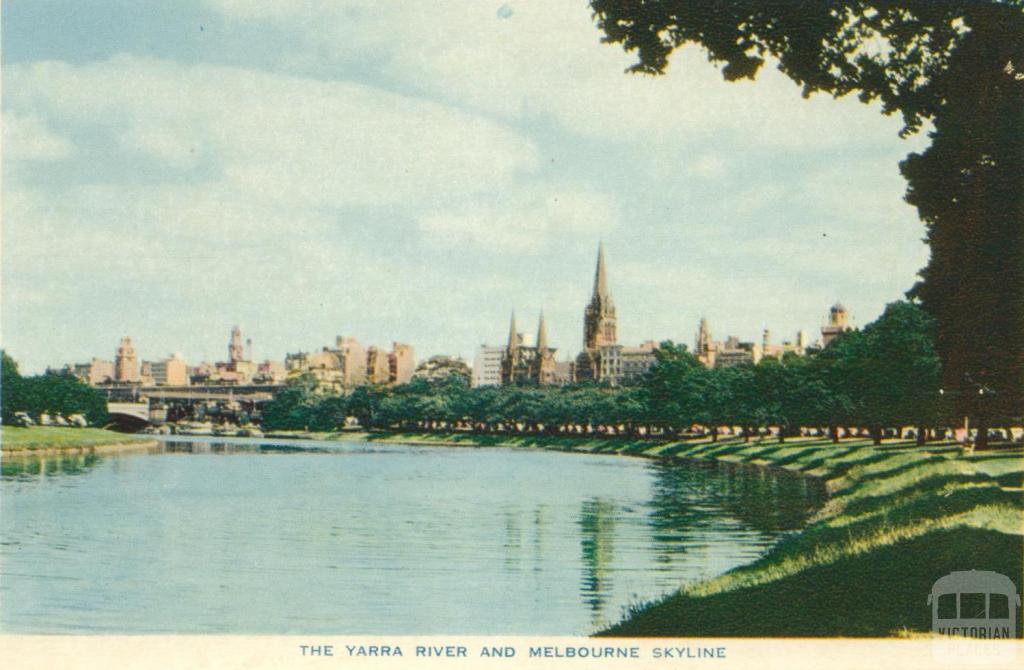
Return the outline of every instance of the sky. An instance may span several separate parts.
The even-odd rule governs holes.
[[[585,1],[536,0],[381,3],[374,0],[262,3],[245,0],[175,0],[171,2],[17,0],[4,3],[2,19],[2,344],[26,372],[113,355],[121,337],[129,334],[144,361],[181,352],[189,362],[225,360],[230,329],[238,323],[258,360],[318,349],[347,334],[366,344],[412,343],[419,359],[436,353],[471,357],[481,344],[503,344],[513,309],[520,329],[533,334],[541,309],[560,360],[582,347],[582,314],[591,292],[597,245],[603,241],[621,343],[671,339],[691,345],[702,316],[716,338],[758,339],[765,327],[780,341],[805,328],[814,340],[831,304],[842,300],[859,326],[869,323],[912,285],[928,257],[916,211],[904,202],[898,160],[926,145],[926,137],[898,138],[902,122],[852,98],[802,97],[799,88],[768,64],[754,82],[727,83],[698,47],[679,50],[662,78],[624,73],[635,57],[601,41]]]

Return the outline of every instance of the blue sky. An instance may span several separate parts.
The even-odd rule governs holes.
[[[601,42],[584,2],[275,3],[221,0],[142,2],[5,2],[3,16],[2,344],[28,370],[113,354],[121,335],[131,335],[144,360],[181,351],[190,362],[224,359],[230,327],[238,322],[260,359],[318,348],[344,333],[369,344],[412,343],[420,357],[441,352],[471,357],[477,345],[503,342],[511,309],[528,332],[543,308],[551,342],[564,355],[578,352],[598,241],[605,245],[622,342],[669,339],[691,343],[700,317],[708,317],[715,337],[757,338],[766,326],[781,340],[803,328],[815,335],[830,304],[841,299],[862,325],[909,287],[928,258],[916,212],[904,202],[897,162],[925,138],[898,139],[899,121],[853,99],[802,98],[797,87],[768,66],[755,82],[727,83],[697,48],[677,53],[665,78],[625,75],[631,57]]]

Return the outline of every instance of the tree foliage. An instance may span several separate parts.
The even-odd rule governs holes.
[[[69,373],[49,371],[42,375],[24,377],[20,374],[17,364],[6,352],[2,352],[2,378],[0,382],[0,403],[3,424],[8,425],[15,423],[15,413],[24,412],[38,422],[41,414],[68,417],[74,414],[82,414],[90,425],[103,425],[108,419],[105,397],[100,393]]]
[[[639,55],[633,70],[654,75],[666,72],[672,51],[687,43],[703,46],[712,62],[722,63],[725,79],[753,78],[770,56],[782,72],[803,87],[805,96],[819,90],[837,97],[856,92],[862,101],[880,100],[884,114],[901,113],[904,136],[932,121],[931,146],[900,163],[908,183],[907,202],[917,207],[926,229],[932,256],[911,293],[936,320],[936,347],[943,362],[944,386],[955,389],[961,411],[972,411],[965,400],[979,384],[991,389],[991,415],[1006,418],[1024,413],[1024,153],[1024,2],[1018,0],[937,1],[933,0],[834,0],[830,2],[794,2],[790,0],[724,0],[712,2],[680,2],[672,0],[592,0],[591,4],[605,39]]]
[[[781,441],[805,428],[837,431],[838,427],[870,427],[878,440],[884,428],[907,426],[935,427],[947,422],[939,392],[940,368],[933,341],[934,322],[919,306],[905,302],[889,304],[883,316],[863,330],[843,333],[823,351],[807,356],[786,355],[782,360],[767,357],[757,365],[707,369],[684,347],[665,341],[656,352],[656,363],[638,386],[614,388],[589,384],[560,387],[503,386],[471,389],[463,376],[453,375],[429,381],[421,378],[397,387],[366,385],[345,396],[321,395],[312,388],[293,386],[281,391],[263,411],[265,429],[335,430],[345,425],[345,417],[355,417],[363,428],[407,431],[458,430],[482,432],[672,436],[696,431],[710,433],[714,440],[723,428],[741,427],[746,436],[761,434],[771,426]]]

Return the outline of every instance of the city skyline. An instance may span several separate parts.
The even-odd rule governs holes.
[[[621,342],[670,339],[691,346],[700,318],[707,318],[716,332],[756,341],[765,326],[786,339],[802,328],[816,333],[829,306],[840,299],[864,325],[913,284],[928,256],[915,210],[901,201],[905,185],[895,165],[924,138],[898,139],[899,121],[853,99],[801,98],[798,88],[769,67],[755,83],[729,83],[694,49],[673,57],[674,76],[660,79],[622,74],[631,57],[601,42],[585,5],[475,4],[466,11],[443,8],[397,11],[360,4],[323,8],[314,23],[300,6],[263,7],[212,0],[139,9],[97,2],[85,11],[57,2],[17,3],[4,10],[3,347],[29,372],[113,353],[119,338],[131,334],[141,360],[180,351],[190,363],[223,358],[225,330],[236,323],[254,340],[255,358],[279,360],[292,350],[314,350],[340,333],[367,342],[409,341],[424,356],[440,352],[471,360],[479,344],[503,342],[511,309],[531,321],[543,309],[552,345],[563,354],[581,349],[578,314],[587,301],[596,239],[603,239],[612,264]]]
[[[560,347],[550,347],[553,362],[570,366],[570,377],[578,377],[580,365],[587,367],[591,363],[585,358],[604,345],[618,345],[616,309],[612,300],[603,243],[598,244],[591,301],[583,311],[584,336],[577,354],[568,346],[560,357],[555,355]],[[281,363],[282,359],[254,355],[252,337],[243,337],[241,325],[233,324],[227,342],[227,355],[222,359],[189,359],[179,350],[157,357],[138,356],[131,336],[122,336],[114,357],[106,359],[101,355],[91,356],[92,363],[111,364],[113,381],[130,381],[119,367],[127,349],[136,377],[139,373],[139,365],[160,364],[172,359],[189,364],[190,371],[215,364],[233,365],[239,363]],[[838,301],[829,310],[829,315],[823,320],[819,339],[807,340],[808,330],[800,329],[792,338],[774,333],[766,326],[760,334],[763,345],[752,358],[755,364],[763,354],[780,356],[785,349],[802,354],[807,346],[825,346],[840,332],[854,326],[855,320]],[[742,338],[730,333],[725,341],[711,342],[707,319],[702,316],[694,342],[671,338],[648,338],[635,353],[643,353],[648,365],[652,359],[651,347],[667,340],[684,346],[707,365],[714,366],[714,355],[707,356],[707,347],[744,346],[734,351],[747,357],[755,346],[760,347],[755,338]],[[483,349],[509,350],[514,342],[529,348],[549,349],[546,333],[546,320],[542,309],[538,316],[538,339],[531,338],[529,332],[520,332],[516,325],[516,315],[513,309],[508,337],[504,346],[495,347],[485,342],[480,345],[472,357],[455,356],[471,364]],[[328,345],[307,349],[290,349],[283,358],[283,362],[328,351]],[[444,352],[429,352],[419,357],[418,362],[450,355]],[[84,367],[75,361],[49,366],[53,369]],[[338,334],[335,341],[349,340],[360,346],[358,337]],[[606,303],[609,326],[600,325],[605,317],[600,300]],[[584,373],[582,379],[598,375],[596,370]],[[365,351],[379,351],[378,345],[369,344]],[[769,340],[778,351],[769,354]],[[559,383],[566,382],[563,369]],[[91,378],[92,373],[85,373],[85,378]]]

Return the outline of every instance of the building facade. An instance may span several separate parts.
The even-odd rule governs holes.
[[[390,369],[388,353],[374,345],[372,345],[366,348],[366,383],[383,385],[390,383]]]
[[[852,330],[849,314],[847,310],[841,303],[838,302],[830,308],[827,324],[821,328],[822,340],[822,346],[827,347],[839,334]]]
[[[73,375],[91,386],[95,386],[112,382],[115,378],[115,367],[113,361],[99,358],[92,358],[89,363],[77,364],[67,367]]]
[[[471,382],[472,387],[497,386],[502,385],[502,367],[507,347],[481,345],[474,358],[473,369],[473,376]]]
[[[180,354],[175,353],[169,356],[168,358],[150,363],[150,373],[154,384],[158,386],[184,386],[189,384],[189,369],[187,364]]]
[[[122,338],[116,352],[115,360],[114,381],[136,383],[140,381],[140,371],[138,358],[130,337],[127,336]]]
[[[805,331],[799,331],[796,335],[795,341],[784,341],[778,344],[772,342],[771,331],[767,329],[763,330],[761,342],[742,341],[734,336],[729,336],[723,341],[714,341],[707,320],[702,317],[695,341],[694,352],[699,361],[707,367],[726,367],[747,364],[756,364],[763,358],[768,357],[781,359],[788,353],[804,355],[807,349],[807,337]]]
[[[410,382],[416,369],[415,353],[413,347],[410,345],[397,342],[392,342],[392,348],[388,355],[389,377],[389,382],[393,384],[406,384]]]
[[[279,384],[284,382],[287,377],[287,369],[285,363],[279,361],[265,360],[257,366],[257,371],[255,376],[253,382],[261,384]]]
[[[535,345],[528,346],[522,333],[517,332],[515,316],[511,316],[509,335],[501,363],[501,384],[527,384],[548,385],[556,382],[555,349],[548,346],[548,342],[544,317],[541,312],[538,325],[538,331]]]
[[[320,385],[337,391],[353,388],[367,383],[380,384],[395,384],[408,383],[415,371],[414,350],[410,345],[393,342],[390,353],[376,346],[364,347],[355,337],[337,336],[334,347],[324,347],[321,351],[310,353],[300,353],[287,354],[284,365],[286,376],[312,375]]]
[[[231,331],[228,347],[228,363],[235,363],[246,360],[245,352],[240,327],[236,324]]]

